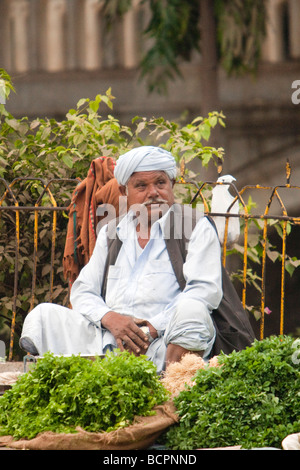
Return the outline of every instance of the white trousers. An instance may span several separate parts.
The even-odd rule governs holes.
[[[92,356],[104,354],[107,349],[113,350],[116,346],[113,336],[106,330],[93,323],[82,314],[66,307],[48,303],[42,303],[32,310],[25,319],[20,340],[20,346],[29,353],[36,354],[41,356],[48,351],[58,355],[88,355]],[[189,299],[181,301],[163,336],[156,338],[149,347],[145,355],[156,365],[158,373],[164,369],[165,363],[166,348],[169,343],[177,344],[190,351],[204,351],[204,358],[208,357],[215,339],[215,331],[210,314],[201,302]]]

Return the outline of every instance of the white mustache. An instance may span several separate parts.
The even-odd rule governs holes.
[[[168,202],[168,201],[163,199],[157,198],[159,199],[149,199],[149,200],[144,202],[144,203],[141,204],[145,206],[146,206],[154,204],[167,204]]]

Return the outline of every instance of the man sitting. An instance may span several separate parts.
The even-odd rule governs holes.
[[[107,349],[127,349],[136,355],[144,354],[155,363],[159,372],[172,362],[180,360],[183,354],[190,350],[208,358],[215,339],[215,331],[211,316],[211,311],[217,308],[222,298],[222,287],[220,244],[215,230],[206,217],[200,217],[190,236],[186,259],[183,266],[183,272],[186,283],[182,291],[176,278],[165,242],[169,214],[175,205],[173,189],[176,176],[176,165],[174,157],[168,152],[158,147],[145,146],[134,149],[120,156],[115,169],[115,177],[120,185],[120,190],[127,202],[127,210],[116,226],[116,233],[122,244],[115,263],[109,266],[106,282],[105,299],[101,294],[108,249],[107,223],[101,228],[91,259],[82,269],[71,290],[72,309],[52,304],[40,304],[27,315],[23,327],[20,344],[26,351],[41,355],[48,351],[58,354],[86,354],[91,355],[104,354]],[[142,326],[149,329],[146,335]]]

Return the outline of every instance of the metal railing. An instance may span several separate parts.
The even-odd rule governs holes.
[[[260,311],[261,315],[260,324],[260,339],[264,339],[264,332],[266,305],[266,299],[265,295],[266,287],[266,266],[268,237],[268,222],[273,221],[282,222],[281,270],[280,297],[280,323],[279,334],[284,334],[284,307],[286,272],[285,266],[286,262],[287,223],[300,225],[300,217],[290,216],[280,195],[280,189],[287,189],[300,190],[299,186],[293,186],[289,184],[272,187],[273,186],[250,185],[244,186],[239,192],[233,183],[217,183],[219,184],[229,184],[232,189],[234,194],[234,198],[227,210],[227,213],[216,213],[209,212],[209,207],[206,199],[203,195],[204,186],[210,185],[214,186],[216,183],[210,182],[205,182],[200,186],[194,199],[198,196],[201,197],[205,206],[205,212],[213,217],[224,216],[226,220],[225,225],[224,241],[222,251],[222,261],[224,266],[226,266],[227,254],[228,245],[227,247],[228,227],[230,218],[237,217],[244,220],[243,235],[242,295],[241,301],[245,309],[246,306],[247,290],[247,283],[248,253],[249,247],[248,243],[249,235],[249,225],[251,220],[259,220],[263,221],[262,236],[261,243],[262,247],[261,264],[261,286]],[[250,214],[243,197],[245,193],[250,190],[261,191],[267,191],[268,195],[267,202],[262,213],[258,214]],[[281,214],[270,214],[270,208],[275,200],[279,203],[281,210]],[[238,201],[241,208],[239,214],[235,214],[229,213],[236,201]]]
[[[67,210],[72,192],[79,181],[67,179],[44,181],[39,178],[17,178],[10,182],[0,178],[0,238],[3,244],[2,255],[6,248],[6,244],[14,240],[14,248],[11,258],[15,267],[10,266],[10,271],[14,270],[13,275],[13,284],[8,291],[11,296],[11,308],[3,315],[0,310],[0,315],[10,322],[10,339],[8,360],[13,360],[13,353],[17,316],[20,309],[18,305],[18,299],[22,296],[24,287],[20,279],[20,250],[24,249],[21,239],[22,228],[20,218],[21,214],[29,213],[33,219],[33,227],[29,237],[29,246],[31,242],[32,255],[28,254],[31,270],[31,292],[28,312],[33,308],[37,300],[38,282],[39,246],[43,238],[41,236],[43,228],[39,223],[41,217],[47,215],[51,221],[50,228],[51,240],[49,250],[48,290],[47,295],[48,301],[53,302],[53,296],[57,265],[62,271],[62,255],[58,260],[56,251],[59,231],[60,244],[63,244],[66,236]],[[224,242],[222,248],[222,258],[224,266],[228,266],[228,262],[233,248],[228,246],[227,241],[229,220],[233,217],[238,217],[242,226],[239,242],[239,250],[241,257],[241,300],[245,309],[247,305],[247,286],[249,286],[249,242],[253,229],[250,225],[254,220],[260,222],[255,228],[261,231],[260,236],[261,256],[258,264],[260,289],[260,322],[259,335],[261,340],[265,334],[266,284],[266,276],[270,220],[275,224],[280,224],[281,230],[280,269],[280,302],[279,311],[280,319],[279,334],[284,334],[285,314],[285,293],[288,227],[300,225],[300,216],[290,216],[280,194],[280,189],[300,191],[300,187],[291,185],[288,172],[286,185],[273,186],[248,185],[239,190],[233,183],[204,182],[200,184],[192,182],[196,190],[192,202],[202,201],[205,213],[214,217],[218,216],[225,217],[225,225]],[[211,213],[210,208],[211,190],[218,184],[228,184],[233,198],[232,204],[228,208],[226,213]],[[256,214],[251,213],[245,200],[248,191],[267,192],[267,200],[262,209]],[[39,188],[39,194],[35,201],[31,203],[24,199],[20,200],[22,192],[16,189],[21,184],[25,184],[27,188],[34,186]],[[62,188],[69,184],[69,191],[64,197],[64,203],[60,204],[53,188]],[[58,225],[57,214],[64,215],[65,226],[61,229]],[[238,215],[230,212],[236,200],[240,207]],[[271,208],[275,201],[280,209],[278,213],[271,213]],[[6,230],[9,221],[9,235],[1,231]],[[23,309],[21,313],[21,323],[26,313]],[[0,250],[0,273],[3,266]],[[68,284],[66,280],[63,290],[68,291]],[[188,184],[183,179],[181,183]],[[8,222],[3,219],[5,215]],[[30,230],[26,224],[26,230]],[[2,305],[0,297],[0,309]],[[27,280],[27,290],[29,289]]]
[[[17,312],[17,301],[19,290],[19,267],[20,245],[20,235],[21,231],[20,220],[20,213],[27,212],[34,214],[34,226],[32,236],[33,243],[32,266],[32,274],[31,295],[29,311],[34,307],[37,279],[38,240],[39,230],[39,216],[42,212],[51,214],[52,221],[51,228],[50,268],[49,279],[49,300],[51,303],[53,299],[54,281],[54,270],[55,252],[57,237],[57,213],[65,212],[68,208],[68,204],[59,206],[50,187],[57,183],[61,186],[62,184],[71,183],[74,189],[78,182],[76,179],[53,179],[47,182],[39,178],[25,178],[20,177],[8,182],[0,177],[0,183],[5,190],[0,198],[0,220],[3,213],[14,213],[15,227],[14,270],[13,293],[11,313],[10,340],[8,360],[12,360]],[[38,183],[42,190],[34,203],[30,205],[21,205],[13,189],[21,182],[31,184]],[[47,194],[51,205],[42,205],[42,199]],[[10,202],[5,204],[6,200]]]

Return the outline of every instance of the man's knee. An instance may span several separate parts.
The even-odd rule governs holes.
[[[213,344],[215,336],[215,329],[209,312],[203,303],[192,299],[183,299],[178,305],[176,311],[167,328],[165,334],[165,343],[170,350],[169,355],[172,351],[172,357],[175,357],[175,354],[182,356],[178,347],[175,353],[175,346],[181,347],[183,351],[189,352],[189,351],[207,356]]]

